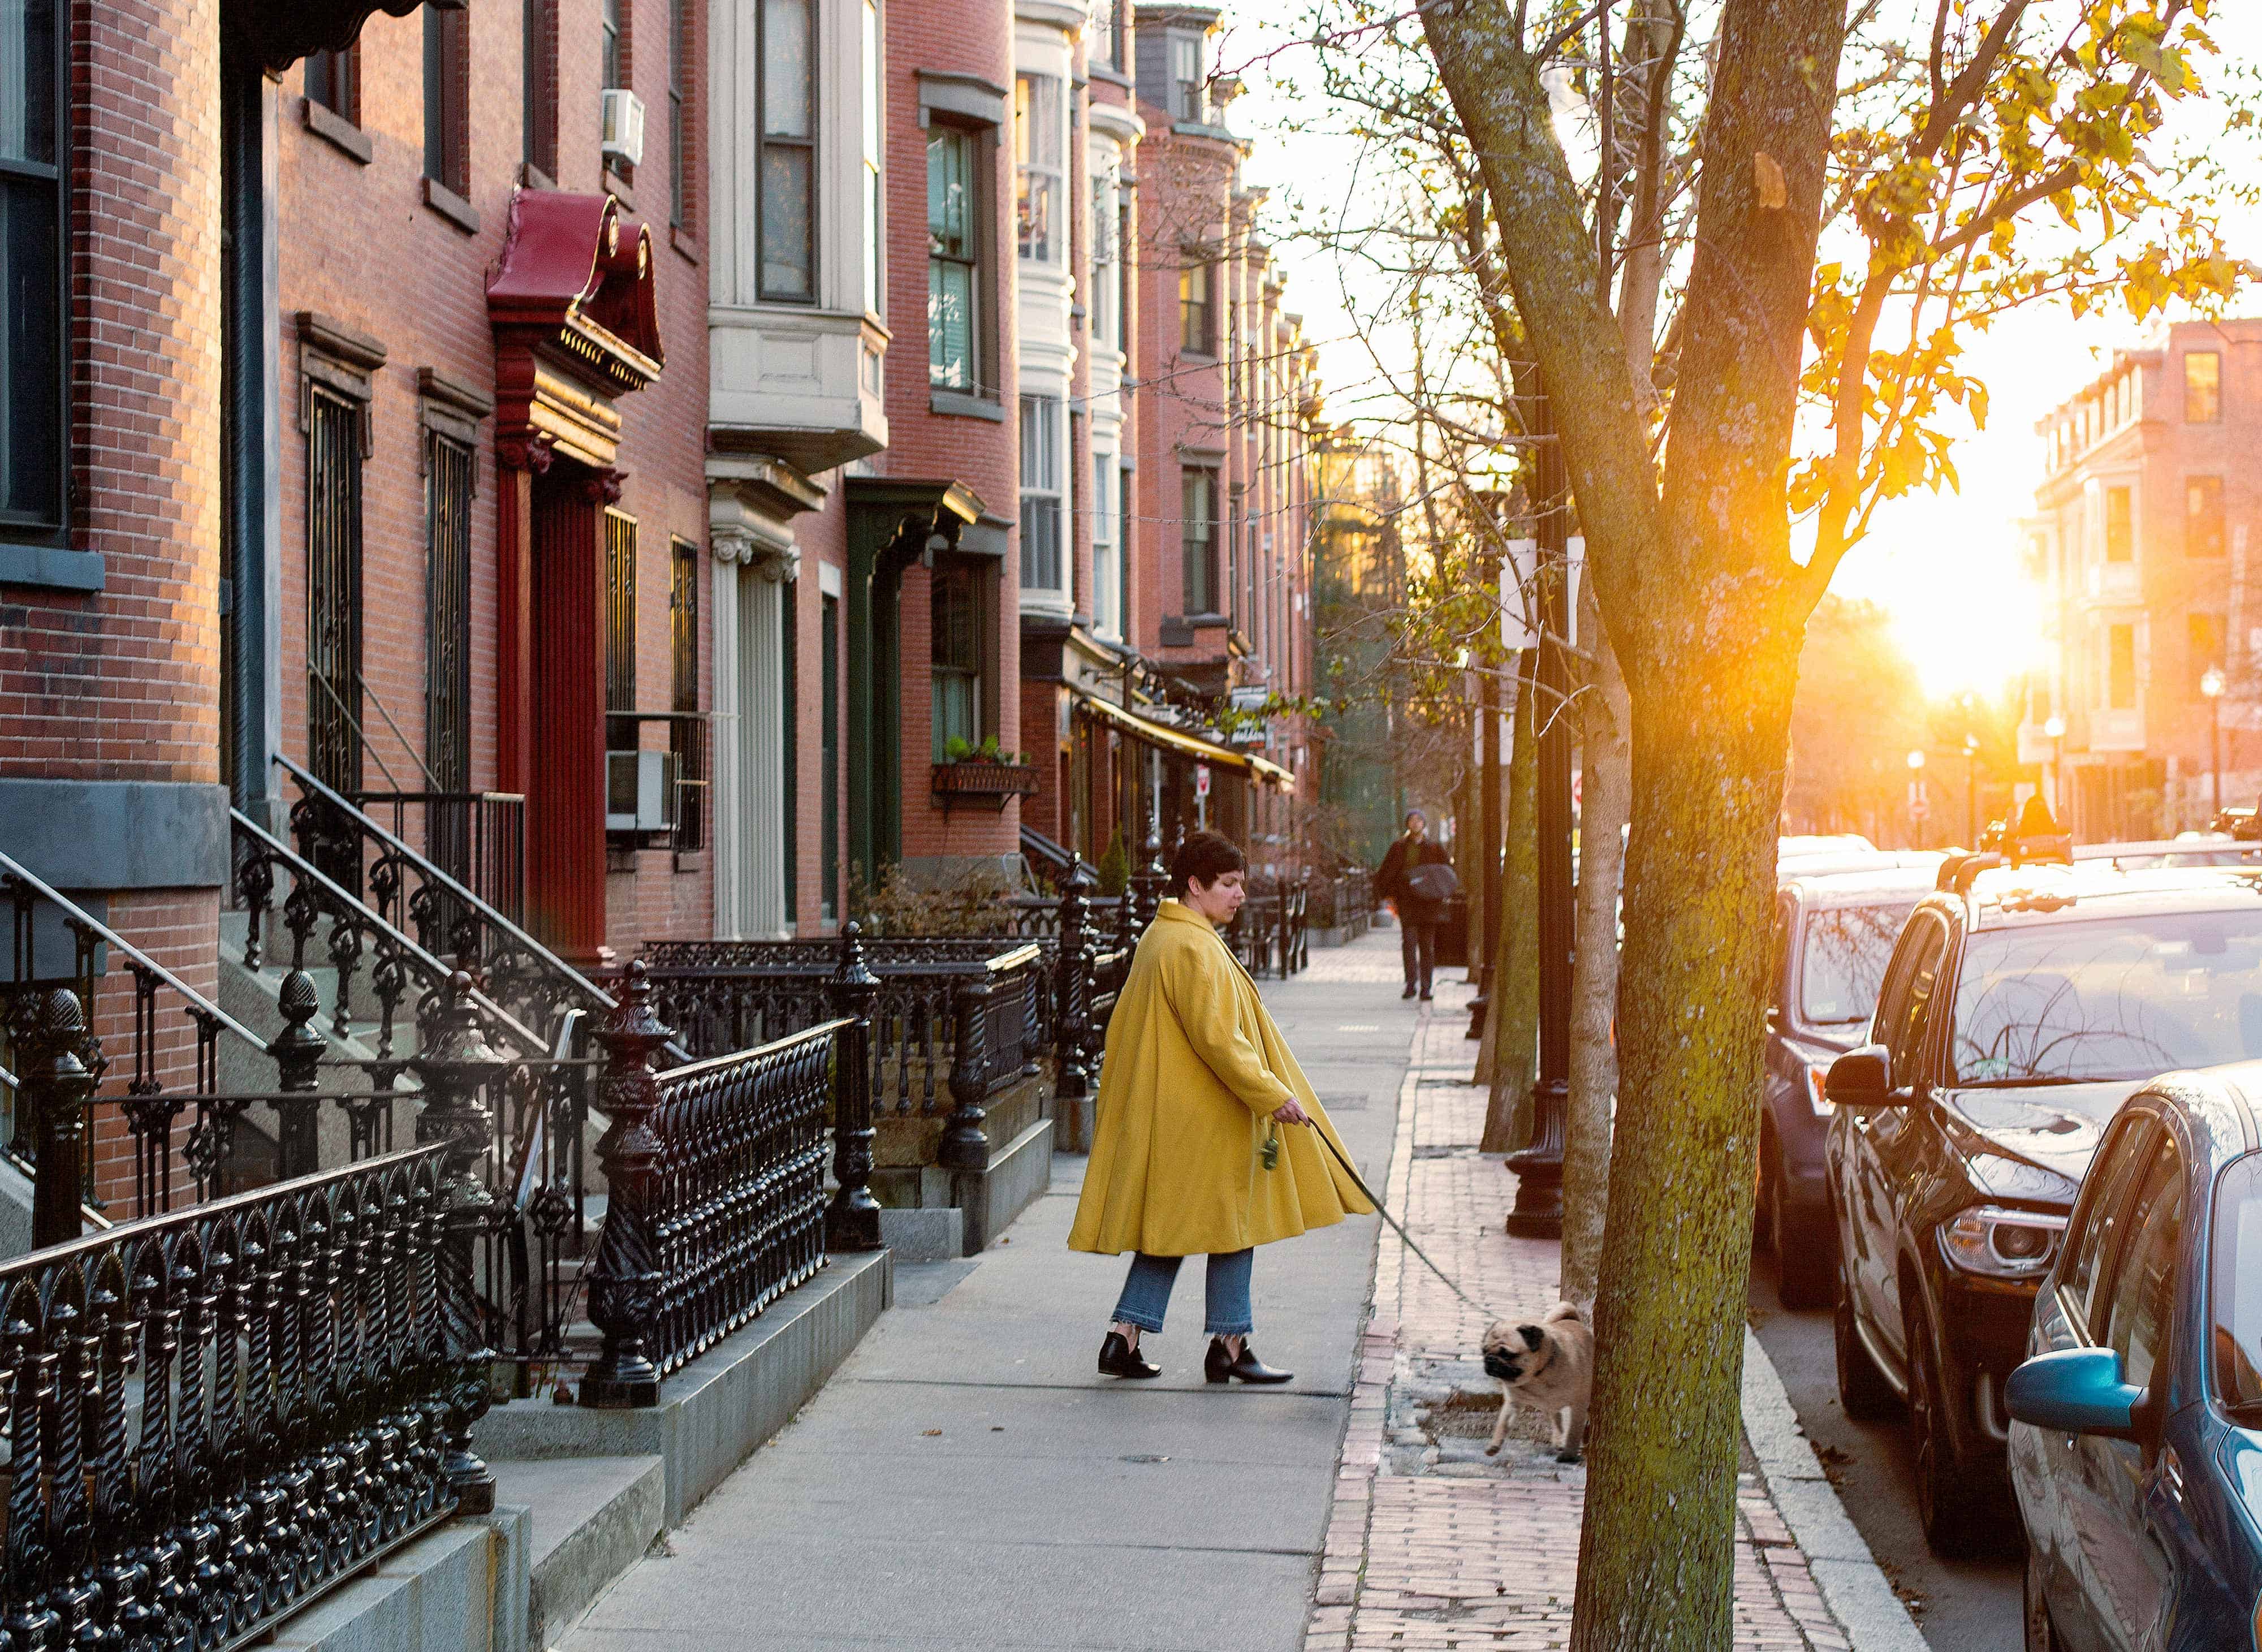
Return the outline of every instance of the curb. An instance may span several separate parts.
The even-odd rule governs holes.
[[[1800,1550],[1826,1607],[1846,1633],[1854,1652],[1927,1652],[1926,1641],[1848,1516],[1796,1418],[1786,1390],[1760,1341],[1747,1326],[1741,1395],[1742,1425],[1769,1494]]]

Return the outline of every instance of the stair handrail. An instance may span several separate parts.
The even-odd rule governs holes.
[[[443,989],[457,970],[384,918],[290,847],[237,809],[230,809],[231,822],[275,855],[292,873],[348,908],[357,909],[388,931],[392,939],[432,982]],[[474,987],[469,999],[519,1047],[521,1056],[545,1057],[549,1042],[483,992]]]
[[[608,1013],[618,1007],[614,998],[476,894],[286,754],[277,752],[271,760],[308,791],[318,796],[355,820],[389,853],[403,857],[429,882],[435,883],[471,908],[484,923],[497,928],[544,968],[556,973],[586,999],[585,1007]],[[364,905],[358,898],[349,894],[344,898]]]
[[[6,853],[0,850],[0,880],[18,880],[61,912],[68,923],[93,934],[107,947],[114,949],[189,1002],[191,1014],[206,1019],[239,1037],[263,1055],[268,1051],[268,1041],[205,998],[203,994],[42,880]]]

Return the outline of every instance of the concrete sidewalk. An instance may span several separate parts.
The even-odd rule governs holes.
[[[1351,1405],[1380,1223],[1366,1216],[1258,1252],[1255,1347],[1298,1377],[1287,1389],[1209,1389],[1201,1379],[1201,1267],[1184,1270],[1166,1334],[1146,1344],[1167,1374],[1149,1384],[1097,1379],[1092,1364],[1125,1263],[1065,1249],[1083,1160],[1062,1158],[1050,1191],[979,1259],[900,1268],[896,1304],[819,1396],[608,1594],[564,1644],[573,1652],[860,1648],[1171,1648],[1185,1652],[1293,1652],[1302,1645]],[[1385,1174],[1416,1013],[1399,998],[1395,932],[1315,954],[1310,970],[1264,993],[1370,1183]]]

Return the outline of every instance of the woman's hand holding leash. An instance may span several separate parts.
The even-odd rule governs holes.
[[[1291,1098],[1273,1111],[1270,1116],[1279,1122],[1293,1124],[1311,1124],[1310,1115],[1304,1111],[1297,1100]]]

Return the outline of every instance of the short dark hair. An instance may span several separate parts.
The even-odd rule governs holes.
[[[1169,892],[1174,898],[1183,898],[1187,893],[1190,882],[1198,881],[1208,887],[1227,873],[1246,870],[1247,862],[1242,848],[1222,834],[1205,830],[1190,833],[1176,850],[1171,865]]]

